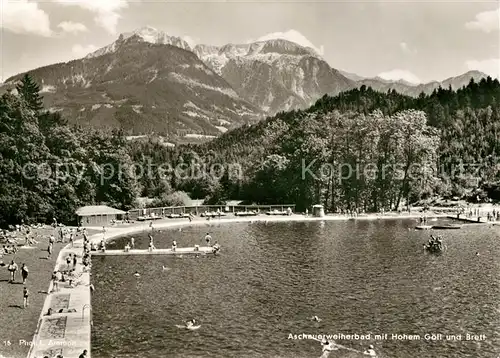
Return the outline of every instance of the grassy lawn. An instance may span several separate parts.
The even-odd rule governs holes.
[[[39,244],[30,248],[19,248],[16,254],[6,255],[2,258],[6,266],[0,267],[0,358],[25,358],[29,350],[29,345],[19,344],[22,340],[30,342],[33,338],[44,303],[54,267],[59,252],[67,243],[55,243],[51,259],[47,259],[48,238],[54,229],[34,229],[35,237]],[[28,308],[23,309],[23,288],[20,270],[23,263],[28,266],[29,274],[26,285],[30,294]],[[8,283],[10,275],[7,266],[13,258],[20,268],[16,275],[16,282],[12,284]],[[24,242],[24,235],[18,235],[22,239],[17,242]],[[82,238],[78,234],[77,239]]]

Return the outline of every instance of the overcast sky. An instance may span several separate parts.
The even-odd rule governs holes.
[[[500,17],[498,1],[441,2],[419,1],[366,1],[362,2],[318,1],[202,1],[197,2],[158,0],[148,1],[106,0],[50,0],[35,2],[24,0],[1,0],[1,79],[41,66],[85,56],[89,52],[113,42],[120,33],[148,25],[176,36],[184,37],[191,42],[218,45],[229,43],[243,43],[261,38],[282,37],[315,47],[332,67],[364,76],[380,76],[390,79],[404,79],[414,82],[425,82],[444,79],[476,69],[497,77],[500,71]]]

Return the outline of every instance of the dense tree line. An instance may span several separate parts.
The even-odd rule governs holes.
[[[38,86],[27,74],[17,87],[17,94],[7,93],[0,98],[0,226],[24,222],[51,222],[53,217],[64,222],[73,222],[75,209],[82,205],[94,203],[105,203],[124,208],[132,208],[137,194],[137,182],[129,169],[132,165],[128,145],[121,133],[108,133],[69,127],[59,114],[47,112],[43,108]],[[117,170],[122,167],[120,175],[110,175],[112,171]]]
[[[51,221],[53,216],[65,222],[73,221],[76,207],[91,204],[106,204],[126,210],[137,205],[136,198],[147,197],[155,199],[151,205],[171,205],[188,204],[189,198],[205,199],[206,203],[222,203],[230,199],[239,199],[251,203],[296,203],[301,210],[315,203],[323,203],[331,211],[399,209],[405,204],[436,196],[463,196],[500,198],[500,165],[497,161],[500,153],[500,85],[498,80],[485,79],[456,91],[439,88],[431,94],[412,98],[390,91],[384,94],[365,87],[345,92],[335,97],[325,96],[307,110],[282,113],[251,126],[239,127],[204,145],[183,145],[175,148],[167,147],[160,137],[151,136],[141,141],[129,141],[118,131],[108,132],[69,126],[64,118],[43,108],[39,88],[27,74],[17,88],[17,94],[7,93],[0,98],[0,225],[32,221]]]
[[[199,148],[200,153],[210,151],[217,154],[218,162],[231,162],[238,159],[247,168],[252,168],[243,182],[232,183],[245,200],[261,202],[279,202],[285,199],[296,203],[300,209],[313,202],[322,202],[332,210],[348,210],[354,207],[365,209],[367,204],[358,202],[361,192],[367,201],[366,190],[374,185],[369,210],[392,209],[403,201],[414,202],[424,198],[435,196],[476,198],[476,196],[497,198],[500,184],[500,144],[499,137],[500,115],[500,82],[489,77],[477,83],[472,80],[468,85],[458,90],[438,88],[430,95],[421,94],[418,98],[401,95],[393,90],[383,93],[364,87],[342,93],[335,97],[325,96],[306,110],[281,113],[250,128],[242,128],[230,132]],[[363,180],[352,181],[344,180],[341,187],[333,187],[333,182],[327,185],[320,180],[295,182],[300,189],[300,195],[290,195],[294,187],[291,182],[286,182],[287,195],[283,195],[278,188],[276,177],[269,173],[269,161],[277,158],[268,156],[279,155],[283,159],[276,168],[287,167],[278,176],[283,180],[291,178],[293,170],[298,170],[298,165],[292,158],[305,150],[304,146],[309,146],[311,151],[318,151],[316,165],[329,164],[334,160],[345,164],[360,161],[387,161],[388,157],[376,159],[378,155],[394,150],[382,145],[390,145],[391,140],[381,134],[379,128],[373,126],[373,116],[378,116],[383,124],[391,123],[387,130],[397,137],[396,128],[401,131],[417,122],[421,124],[419,141],[433,147],[421,159],[428,163],[422,166],[427,172],[419,183],[408,181],[396,185],[397,181],[379,180],[368,184]],[[371,150],[361,151],[357,159],[352,153],[356,138],[364,146],[378,142]],[[390,196],[398,185],[400,193],[396,195],[395,200],[373,199],[381,194]],[[367,132],[355,134],[358,128],[355,122],[363,123]],[[396,156],[391,159],[401,166],[403,157]],[[335,158],[324,156],[329,152],[337,153]],[[425,127],[422,123],[422,113],[426,114]],[[404,141],[400,138],[394,142],[403,145]],[[343,189],[343,199],[337,194]],[[329,188],[320,196],[325,185]]]

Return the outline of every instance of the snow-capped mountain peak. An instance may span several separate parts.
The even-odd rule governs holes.
[[[166,44],[171,45],[187,50],[191,51],[192,49],[186,41],[179,37],[169,35],[165,32],[154,28],[150,26],[144,26],[132,32],[122,34],[124,40],[125,39],[135,36],[139,37],[142,41],[155,44]]]
[[[202,45],[195,46],[193,52],[218,74],[222,74],[222,68],[230,61],[257,61],[261,63],[266,63],[270,65],[276,65],[276,61],[281,61],[297,63],[305,57],[313,57],[321,60],[322,58],[317,54],[315,50],[285,39],[269,39],[243,44],[227,44],[221,47]]]
[[[133,31],[124,33],[122,35],[124,39],[126,39],[131,37],[135,35],[140,37],[146,42],[150,42],[154,43],[156,40],[163,32],[156,29],[150,26],[144,26],[142,27],[137,29]]]
[[[292,29],[285,32],[278,32],[272,33],[262,36],[255,41],[256,42],[268,41],[273,40],[285,40],[296,44],[309,49],[313,51],[318,56],[323,56],[324,51],[324,47],[321,45],[319,48],[317,47],[303,35],[299,32]]]
[[[192,51],[192,49],[186,41],[179,37],[169,35],[165,32],[154,28],[150,26],[144,26],[133,31],[120,34],[117,40],[111,44],[104,47],[88,55],[87,58],[97,57],[109,53],[115,52],[117,48],[130,38],[137,38],[141,41],[156,44],[172,45],[181,48],[185,50]]]

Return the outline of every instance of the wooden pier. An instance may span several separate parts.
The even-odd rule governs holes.
[[[200,255],[213,254],[213,247],[201,247],[197,248],[191,247],[187,248],[178,248],[174,251],[171,249],[158,249],[148,250],[150,249],[143,250],[135,249],[131,249],[127,251],[123,250],[107,250],[91,251],[91,256],[118,256],[141,255],[196,255],[196,254]]]
[[[458,220],[469,223],[488,223],[487,218],[485,217],[467,217],[463,215],[457,216],[459,215],[449,215],[448,218],[456,220]],[[489,223],[494,223],[492,222],[491,222]]]

